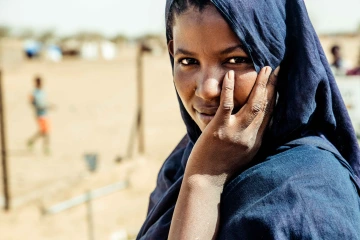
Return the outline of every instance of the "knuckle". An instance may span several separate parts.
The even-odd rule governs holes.
[[[232,110],[234,106],[233,102],[231,101],[225,101],[223,104],[223,109],[228,110]]]
[[[249,152],[251,149],[251,144],[247,141],[242,141],[238,144],[241,146],[242,151],[247,152]]]
[[[252,150],[254,145],[252,137],[248,137],[245,139],[238,139],[237,141],[237,145],[240,146],[242,151],[247,152],[251,151]]]
[[[233,91],[233,87],[230,85],[225,85],[224,88],[225,91]]]
[[[221,141],[226,141],[228,138],[228,136],[225,130],[226,129],[220,128],[218,130],[214,131],[213,136],[215,138]]]
[[[259,113],[263,110],[263,104],[262,104],[258,102],[256,103],[254,103],[251,107],[251,112],[253,115],[257,115]]]
[[[257,87],[262,88],[266,88],[266,82],[262,81],[260,81],[257,83]]]

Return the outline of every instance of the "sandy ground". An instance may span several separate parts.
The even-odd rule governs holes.
[[[144,57],[145,122],[146,154],[142,156],[136,153],[135,145],[133,158],[126,157],[131,133],[135,118],[136,96],[136,74],[134,49],[129,49],[119,59],[111,62],[97,61],[66,60],[60,63],[54,63],[43,61],[34,61],[6,67],[4,74],[4,80],[7,133],[9,156],[9,170],[12,207],[10,212],[0,211],[0,240],[32,239],[37,240],[90,239],[87,218],[87,205],[83,204],[56,214],[43,214],[45,210],[58,203],[83,194],[87,191],[96,189],[128,179],[130,185],[124,189],[92,201],[93,231],[95,240],[102,239],[119,240],[122,232],[130,239],[134,239],[146,215],[149,194],[155,186],[156,175],[164,160],[185,133],[185,128],[181,119],[172,80],[168,54]],[[33,88],[33,76],[39,73],[45,80],[44,87],[48,95],[49,101],[55,108],[50,112],[51,128],[51,156],[43,155],[41,141],[37,143],[33,151],[29,151],[26,146],[26,141],[37,130],[33,111],[27,100]],[[84,158],[84,153],[97,153],[99,158],[98,168],[95,173],[89,173]],[[123,158],[121,162],[115,162],[119,156]]]
[[[126,231],[130,239],[135,236],[145,217],[149,195],[155,185],[156,175],[163,161],[185,133],[185,128],[182,123],[172,82],[171,71],[167,55],[146,56],[144,60],[145,104],[145,126],[146,154],[142,156],[136,154],[136,145],[133,158],[125,158],[135,117],[136,95],[136,73],[134,52],[112,62],[98,61],[89,62],[69,60],[58,63],[39,61],[27,62],[19,66],[8,67],[4,73],[4,79],[7,134],[9,154],[9,164],[10,186],[13,207],[10,212],[0,212],[0,240],[25,239],[89,239],[87,216],[87,205],[83,204],[53,215],[44,215],[42,212],[55,204],[83,194],[88,190],[99,188],[128,179],[130,184],[127,188],[92,201],[92,210],[95,239],[115,239],[116,232]],[[51,127],[51,156],[43,155],[41,140],[37,143],[33,151],[26,149],[26,141],[36,130],[34,114],[28,101],[33,85],[32,77],[39,73],[45,80],[44,87],[54,108],[50,113]],[[97,153],[99,161],[97,171],[93,173],[88,172],[84,157],[84,153]],[[115,161],[119,155],[124,159],[119,163]]]

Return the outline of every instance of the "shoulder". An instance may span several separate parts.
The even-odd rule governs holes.
[[[259,239],[263,236],[267,239],[288,239],[292,238],[299,239],[328,239],[360,239],[360,226],[356,223],[360,222],[359,196],[355,186],[351,179],[348,171],[331,152],[308,145],[301,145],[287,150],[269,157],[266,161],[247,170],[234,179],[225,189],[222,200],[221,210],[222,228],[230,231],[233,237],[244,236],[248,239]],[[260,231],[264,235],[257,235]],[[227,239],[234,239],[227,235]]]

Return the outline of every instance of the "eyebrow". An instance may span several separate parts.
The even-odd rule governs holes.
[[[182,54],[185,55],[193,55],[191,56],[196,55],[194,53],[184,49],[180,48],[178,48],[175,53],[174,55]]]
[[[245,52],[244,46],[240,44],[238,45],[229,47],[219,52],[222,55],[228,54],[238,49],[239,49]],[[181,48],[178,48],[175,53],[174,55],[182,54],[187,55],[189,55],[192,56],[196,54],[192,52]]]
[[[225,49],[220,52],[221,56],[222,55],[228,54],[238,49],[242,50],[242,51],[246,52],[243,45],[239,44],[240,45],[233,46]]]

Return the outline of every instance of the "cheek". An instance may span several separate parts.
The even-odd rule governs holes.
[[[246,102],[248,98],[255,83],[257,76],[257,72],[255,71],[251,71],[237,75],[235,82],[235,86],[234,95],[235,103],[241,106],[243,106]]]
[[[187,105],[192,98],[195,92],[194,91],[194,86],[193,86],[195,82],[193,80],[191,76],[189,76],[181,71],[179,71],[175,69],[174,74],[174,83],[177,91],[184,105]]]

